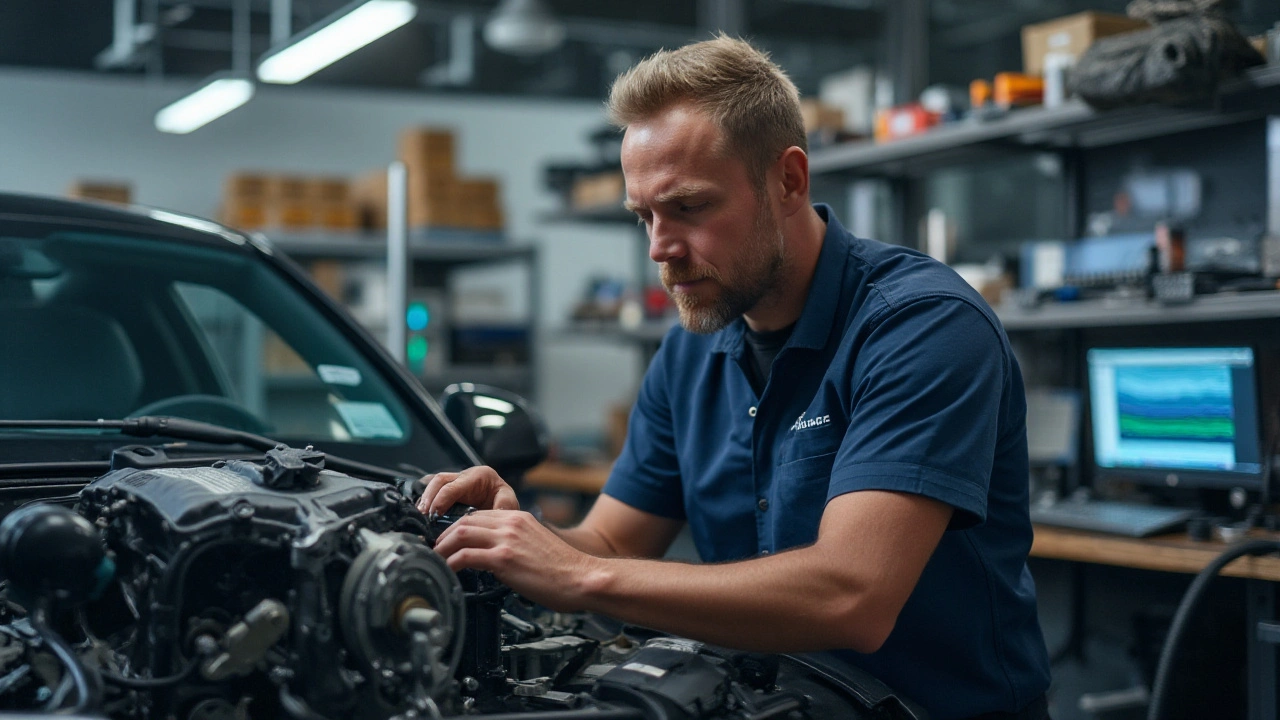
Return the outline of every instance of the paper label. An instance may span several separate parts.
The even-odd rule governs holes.
[[[322,381],[328,384],[355,387],[360,385],[362,381],[361,373],[355,368],[345,366],[321,364],[315,367]]]
[[[404,434],[387,407],[381,403],[365,402],[338,402],[333,404],[353,437],[365,439],[376,438],[402,439]]]

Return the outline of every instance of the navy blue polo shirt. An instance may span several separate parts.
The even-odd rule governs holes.
[[[920,494],[953,506],[953,519],[882,648],[875,653],[835,652],[924,706],[938,720],[1020,709],[1047,690],[1050,672],[1026,558],[1031,544],[1024,390],[1018,366],[998,319],[977,293],[949,268],[913,250],[854,237],[841,226],[827,205],[814,206],[828,225],[812,285],[791,337],[778,354],[761,395],[755,394],[748,379],[743,319],[712,335],[697,335],[675,327],[666,337],[646,374],[630,420],[627,441],[603,492],[635,508],[668,518],[686,519],[703,561],[731,561],[815,542],[824,505],[835,496],[870,489]]]

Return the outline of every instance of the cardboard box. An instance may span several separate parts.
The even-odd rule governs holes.
[[[399,160],[405,164],[411,176],[416,172],[442,179],[453,179],[455,168],[455,142],[452,132],[438,128],[423,127],[406,129],[399,136]]]
[[[265,198],[268,193],[269,176],[261,173],[245,172],[229,174],[224,182],[223,194],[225,198]]]
[[[322,177],[313,177],[308,179],[309,187],[307,193],[312,199],[319,202],[339,204],[348,202],[351,196],[350,183],[346,178]]]
[[[1023,72],[1029,75],[1042,75],[1044,67],[1043,57],[1050,52],[1066,54],[1078,59],[1098,38],[1126,33],[1151,27],[1147,22],[1122,15],[1092,11],[1087,11],[1037,24],[1024,26],[1022,30]]]
[[[575,181],[571,191],[570,201],[573,209],[582,210],[618,205],[625,199],[625,179],[621,171],[615,171],[584,176]]]
[[[811,98],[805,98],[800,101],[800,107],[806,133],[810,134],[825,131],[838,132],[843,130],[845,126],[845,115],[843,109],[822,102]]]
[[[266,227],[268,220],[268,206],[265,198],[249,198],[232,196],[224,198],[220,214],[220,221],[226,225],[242,230],[258,230]]]
[[[350,187],[359,227],[372,230],[385,229],[387,216],[387,171],[379,169],[362,174],[353,180]]]
[[[131,186],[127,183],[107,181],[77,180],[68,189],[67,194],[70,198],[110,202],[127,205],[131,203]]]

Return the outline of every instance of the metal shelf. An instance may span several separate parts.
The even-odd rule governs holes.
[[[569,209],[541,216],[544,222],[557,223],[569,223],[624,224],[637,225],[637,216],[618,205],[614,205],[581,210],[575,210]]]
[[[506,244],[499,236],[489,233],[435,229],[427,231],[411,231],[409,237],[409,254],[412,259],[448,264],[461,264],[510,260],[525,260],[533,257],[536,251],[532,246]],[[306,233],[273,233],[265,235],[272,246],[295,258],[385,259],[387,253],[386,236],[380,233],[347,233],[317,231]]]
[[[1166,305],[1145,300],[1096,300],[1049,304],[1032,309],[1003,306],[995,308],[997,315],[1007,331],[1020,331],[1172,324],[1280,318],[1280,291],[1260,291],[1244,293],[1201,296],[1186,304]]]
[[[1010,112],[1001,117],[985,120],[972,118],[937,128],[919,135],[883,143],[860,141],[814,150],[810,156],[810,173],[854,177],[914,177],[944,166],[1031,149],[1054,149],[1099,147],[1260,118],[1280,108],[1280,65],[1268,65],[1250,70],[1243,77],[1224,85],[1215,106],[1193,107],[1144,106],[1107,111],[1096,111],[1080,100],[1071,100],[1056,108],[1034,107]]]

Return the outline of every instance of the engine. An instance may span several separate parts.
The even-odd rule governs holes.
[[[453,572],[430,546],[452,517],[428,523],[401,489],[324,469],[323,453],[280,446],[260,461],[227,460],[200,467],[182,467],[153,447],[117,449],[112,471],[82,489],[73,512],[53,505],[30,505],[11,514],[0,527],[0,563],[7,579],[5,614],[0,629],[0,708],[13,710],[66,709],[138,719],[227,720],[292,717],[297,720],[413,718],[538,712],[538,716],[646,719],[808,717],[914,717],[910,705],[867,676],[839,675],[802,659],[737,653],[622,626],[602,618],[550,614],[518,598],[487,572]]]

